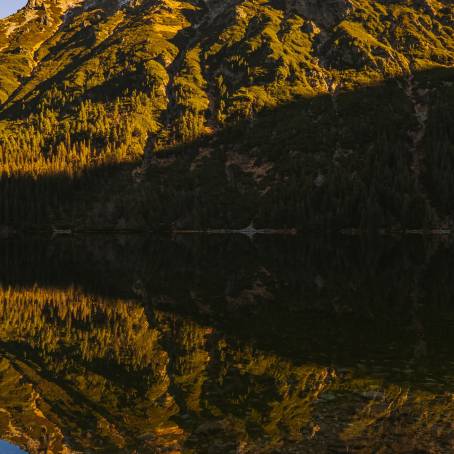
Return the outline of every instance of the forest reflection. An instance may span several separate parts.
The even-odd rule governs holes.
[[[75,452],[138,453],[181,452],[187,453],[358,452],[450,452],[454,447],[452,422],[454,417],[453,284],[452,248],[449,242],[416,240],[365,242],[358,239],[307,239],[194,237],[172,239],[131,237],[113,238],[96,237],[67,239],[24,239],[0,242],[0,437],[30,452],[67,453]]]

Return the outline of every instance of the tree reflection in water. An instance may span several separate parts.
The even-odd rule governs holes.
[[[114,239],[19,240],[0,243],[0,349],[0,437],[33,453],[106,452],[270,453],[275,452],[449,452],[454,449],[452,422],[454,418],[454,355],[451,351],[454,288],[451,244],[440,242],[382,240],[374,243],[350,240],[263,238],[252,242],[245,238],[197,237],[174,239],[118,238]]]

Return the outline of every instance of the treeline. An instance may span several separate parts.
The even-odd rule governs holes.
[[[36,113],[32,113],[23,121],[2,123],[0,133],[0,172],[3,177],[30,176],[34,178],[52,175],[63,175],[69,177],[79,176],[83,170],[107,164],[140,159],[143,155],[145,143],[148,136],[148,131],[153,130],[155,99],[143,93],[132,92],[128,97],[129,105],[117,98],[114,103],[93,102],[89,99],[83,100],[65,114],[60,113],[63,107],[72,104],[55,88],[48,95],[52,102],[60,104],[58,110],[48,101],[44,100],[39,105]]]

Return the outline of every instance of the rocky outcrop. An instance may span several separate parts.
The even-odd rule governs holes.
[[[287,10],[296,12],[306,18],[317,23],[324,28],[331,27],[348,17],[355,7],[350,0],[329,0],[321,2],[320,0],[287,0]]]

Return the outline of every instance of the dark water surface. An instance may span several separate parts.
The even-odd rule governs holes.
[[[53,239],[33,238],[0,242],[0,438],[31,453],[450,453],[454,451],[454,248],[448,241],[416,239],[363,240],[356,238],[258,238],[197,236],[176,238],[104,237]],[[11,447],[0,441],[0,452]]]

